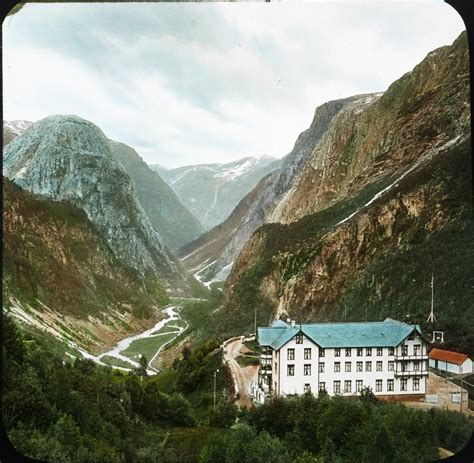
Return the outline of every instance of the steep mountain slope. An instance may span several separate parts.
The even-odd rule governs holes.
[[[194,240],[204,232],[204,228],[199,222],[180,202],[176,195],[157,173],[151,170],[134,149],[122,143],[110,141],[112,151],[130,177],[138,198],[152,225],[160,234],[166,246],[174,253],[181,247]]]
[[[299,321],[375,319],[387,316],[402,318],[408,314],[419,323],[427,319],[430,303],[429,282],[433,270],[439,283],[436,290],[439,326],[457,335],[449,340],[474,352],[474,338],[470,331],[474,319],[474,246],[472,238],[468,51],[466,34],[464,32],[452,45],[431,52],[424,61],[396,82],[378,99],[363,109],[348,105],[336,115],[297,180],[273,212],[272,218],[287,224],[269,223],[257,230],[245,245],[227,282],[224,307],[221,315],[229,324],[236,323],[251,327],[255,306],[259,308],[261,323],[267,323],[269,318],[285,313]]]
[[[83,211],[67,202],[55,202],[27,192],[3,177],[3,266],[2,279],[4,303],[10,299],[14,315],[51,332],[60,333],[87,349],[94,350],[119,338],[132,329],[140,329],[144,323],[143,318],[154,317],[153,307],[163,305],[168,299],[164,289],[155,278],[141,278],[138,272],[117,259],[105,241]]]
[[[189,277],[169,253],[157,231],[153,227],[140,204],[130,179],[113,154],[108,140],[97,126],[76,116],[50,116],[40,121],[20,136],[11,141],[4,149],[4,175],[26,190],[56,200],[65,200],[85,211],[88,218],[96,227],[99,233],[104,236],[114,255],[125,264],[135,269],[143,276],[148,275],[159,276],[168,290],[180,292],[189,291],[191,282]]]
[[[197,217],[199,217],[203,224],[208,229],[221,223],[225,220],[244,196],[253,189],[260,179],[278,168],[281,160],[266,156],[258,158],[249,157],[227,164],[210,164],[187,166],[169,170],[157,165],[150,167],[157,171],[167,182],[177,195],[182,203]]]
[[[308,157],[323,135],[332,120],[339,111],[356,100],[361,100],[358,106],[366,104],[366,99],[360,96],[327,102],[316,109],[310,127],[299,135],[291,152],[283,158],[279,169],[263,178],[254,189],[240,203],[224,223],[215,227],[195,241],[184,247],[179,254],[184,266],[192,272],[200,272],[199,276],[208,281],[225,279],[229,273],[235,259],[245,243],[254,231],[269,219],[274,209],[286,192],[291,188],[304,164],[308,161]]]
[[[15,121],[3,121],[3,147],[7,144],[12,140],[18,136],[22,134],[29,128],[33,125],[33,122],[21,120],[17,120]]]

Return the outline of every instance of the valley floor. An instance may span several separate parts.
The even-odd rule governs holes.
[[[147,373],[152,376],[160,371],[156,368],[157,358],[164,348],[184,332],[188,327],[188,323],[180,317],[180,306],[171,306],[166,308],[162,312],[168,316],[156,323],[153,327],[148,329],[141,333],[127,337],[118,342],[115,347],[97,356],[93,355],[81,350],[82,356],[102,365],[107,365],[123,371],[130,371],[140,366],[140,359],[144,355],[147,361]]]

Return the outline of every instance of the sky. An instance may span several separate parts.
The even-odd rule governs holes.
[[[290,152],[299,133],[309,127],[316,107],[327,101],[362,93],[383,91],[395,80],[413,68],[430,50],[452,43],[465,27],[457,12],[442,1],[413,1],[407,2],[390,1],[287,3],[120,3],[28,4],[16,14],[6,18],[3,24],[3,120],[38,120],[53,114],[74,114],[96,123],[108,137],[132,146],[147,163],[161,165],[169,168],[200,163],[225,163],[247,156],[284,156]]]

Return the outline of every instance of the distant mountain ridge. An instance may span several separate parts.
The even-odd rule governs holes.
[[[125,144],[110,140],[111,149],[130,177],[139,200],[154,228],[158,230],[164,242],[174,254],[183,246],[197,238],[204,232],[204,228],[198,220],[179,200],[173,191],[162,178],[145,163],[134,149]]]
[[[208,229],[223,222],[246,194],[253,189],[260,179],[278,168],[281,160],[268,156],[248,157],[226,164],[203,164],[181,167],[173,169],[167,169],[158,165],[149,165],[164,179],[177,195],[180,200],[200,221]]]
[[[23,120],[16,120],[14,121],[3,121],[3,147],[7,144],[12,140],[18,136],[22,134],[30,127],[35,123]]]

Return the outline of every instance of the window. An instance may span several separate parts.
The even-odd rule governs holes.
[[[350,348],[346,348],[345,351],[345,355],[346,357],[350,357],[351,355],[351,350]]]
[[[345,362],[345,371],[347,372],[351,372],[351,362]]]
[[[394,361],[389,361],[388,364],[388,371],[394,371]]]
[[[376,364],[376,371],[382,371],[382,361],[377,361]]]
[[[339,380],[335,381],[333,383],[334,394],[340,394],[340,387],[341,385]]]
[[[311,348],[305,348],[304,351],[304,359],[306,360],[310,360],[311,358]]]
[[[366,361],[365,368],[366,372],[371,372],[372,370],[372,362],[368,361]]]
[[[401,371],[404,372],[407,370],[407,362],[401,362]]]
[[[371,356],[372,354],[372,348],[366,348],[366,354],[367,356]]]
[[[336,348],[335,351],[335,357],[340,357],[340,348]]]
[[[361,361],[357,361],[356,366],[356,371],[358,372],[362,372],[363,370],[363,362]]]
[[[304,367],[304,375],[306,376],[310,376],[311,374],[311,364],[305,364]]]
[[[351,380],[345,380],[344,383],[344,393],[351,393]]]
[[[363,387],[363,381],[361,380],[356,380],[356,392],[361,392]]]
[[[379,348],[381,347],[377,348],[377,356],[382,356],[383,354],[383,348]]]
[[[320,391],[324,391],[326,390],[325,387],[325,382],[319,382],[319,391],[322,392]]]
[[[362,356],[363,354],[363,349],[361,348],[357,348],[357,356]]]
[[[376,389],[375,387],[376,392],[381,392],[382,390],[382,379],[377,379],[376,382]]]
[[[407,391],[407,380],[406,378],[402,378],[401,381],[401,386],[400,390],[403,391]]]
[[[274,368],[275,374],[277,370],[277,361],[276,363],[275,361]]]
[[[325,365],[324,362],[319,362],[318,367],[319,374],[320,373],[324,373],[324,369]],[[310,365],[306,365],[309,366],[310,368]]]
[[[414,355],[417,356],[415,355],[420,355],[421,347],[421,345],[420,344],[416,344],[413,346],[414,350]]]
[[[419,378],[413,378],[413,391],[419,391]]]
[[[334,372],[340,372],[340,362],[335,362],[334,365]]]
[[[394,380],[392,379],[388,379],[387,382],[387,391],[393,391],[394,389]]]
[[[305,393],[310,392],[311,392],[311,387],[309,383],[306,383],[304,386],[304,391]]]
[[[301,334],[297,334],[296,337],[296,344],[302,344],[303,342],[303,335]]]
[[[393,356],[394,354],[394,348],[392,347],[391,346],[388,350],[388,354],[389,356]]]
[[[294,365],[288,365],[287,368],[287,376],[294,376]]]
[[[419,361],[415,361],[414,364],[414,369],[415,371],[419,371],[420,369],[420,363]]]
[[[321,348],[319,351],[319,356],[321,357],[325,357],[325,349]]]
[[[287,360],[294,360],[295,349],[293,348],[288,348],[287,353]]]
[[[404,356],[408,355],[408,347],[407,345],[403,345],[402,348],[402,355]]]

